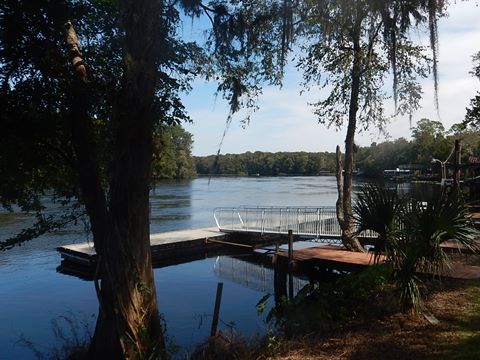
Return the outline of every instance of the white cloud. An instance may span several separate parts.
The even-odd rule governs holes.
[[[222,153],[238,153],[248,151],[334,151],[336,145],[344,143],[345,129],[336,131],[319,124],[308,102],[313,102],[319,98],[318,90],[299,96],[301,76],[292,68],[286,76],[283,89],[267,87],[259,101],[260,109],[253,114],[251,123],[243,130],[240,125],[238,116],[233,120],[224,142]],[[471,56],[480,50],[480,8],[472,1],[452,4],[449,11],[450,16],[441,20],[439,24],[440,46],[440,90],[439,94],[441,119],[446,129],[463,119],[466,107],[480,85],[469,73],[473,66]],[[228,106],[222,98],[214,98],[215,85],[196,82],[193,92],[185,98],[185,104],[196,124],[187,126],[187,130],[194,134],[194,155],[214,154],[218,149],[228,113]],[[424,117],[432,119],[438,119],[433,102],[433,79],[426,79],[423,83],[424,96],[421,103],[422,108],[415,114],[414,121]],[[411,133],[408,120],[404,117],[393,120],[386,128],[392,138],[404,137],[409,138]],[[374,141],[384,141],[385,137],[372,128],[371,132],[362,133],[357,136],[357,143],[365,146]],[[387,109],[393,109],[392,104],[386,104]]]

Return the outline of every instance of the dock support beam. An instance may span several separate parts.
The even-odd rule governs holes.
[[[213,337],[216,336],[218,324],[219,316],[223,287],[223,283],[219,282],[217,285],[216,298],[215,302],[214,311],[210,335]]]
[[[289,264],[293,259],[293,233],[291,229],[289,230],[288,231],[288,254]]]

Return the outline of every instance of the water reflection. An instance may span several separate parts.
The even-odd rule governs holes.
[[[439,183],[413,182],[386,182],[385,185],[388,188],[397,192],[399,196],[404,196],[408,195],[419,201],[424,202],[429,202],[441,196],[442,188]]]
[[[15,345],[21,333],[36,344],[53,344],[56,340],[50,329],[50,319],[63,315],[68,311],[92,314],[92,327],[98,308],[94,287],[91,282],[55,272],[60,260],[56,247],[73,243],[85,242],[89,237],[81,223],[54,234],[48,234],[16,248],[0,253],[0,320],[0,359],[34,359],[32,352]],[[266,326],[262,318],[258,317],[255,305],[266,292],[275,293],[271,286],[272,268],[267,264],[257,262],[241,253],[223,253],[210,250],[205,254],[197,255],[189,254],[166,258],[156,263],[155,276],[160,308],[166,319],[168,332],[178,345],[188,349],[204,340],[209,332],[209,324],[198,325],[199,316],[212,313],[217,281],[225,281],[220,319],[225,323],[234,322],[237,330],[249,335],[265,331]],[[263,206],[334,206],[336,199],[336,185],[334,177],[279,177],[275,178],[214,178],[209,182],[208,177],[181,182],[160,182],[151,192],[151,233],[214,226],[213,211],[214,207],[246,205]],[[0,241],[17,233],[33,222],[30,216],[19,215],[0,224]],[[286,292],[284,285],[278,287],[277,293]],[[282,275],[278,279],[284,283],[289,281]],[[242,272],[249,275],[244,278],[239,277]]]
[[[270,256],[249,254],[249,256],[239,257],[240,256],[228,257],[218,257],[215,262],[214,269],[214,273],[221,279],[231,281],[251,289],[264,293],[274,294],[280,291],[275,286],[276,271],[279,271],[278,267],[274,268],[272,264],[272,259]],[[290,287],[295,294],[306,285],[310,281],[296,277],[292,277],[292,286]]]
[[[183,224],[187,228],[192,216],[192,192],[193,180],[186,180],[184,181],[163,181],[156,184],[151,191],[150,196],[150,228],[153,233],[176,229]]]

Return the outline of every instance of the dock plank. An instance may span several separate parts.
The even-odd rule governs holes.
[[[188,241],[192,241],[210,239],[216,239],[225,237],[226,233],[219,231],[217,227],[209,227],[211,228],[192,229],[158,233],[151,234],[150,239],[151,245],[154,246],[166,244],[178,243]]]
[[[219,231],[216,227],[185,230],[173,231],[161,233],[155,233],[150,235],[150,243],[152,251],[155,254],[164,250],[169,250],[185,248],[191,248],[195,246],[200,246],[206,243],[207,239],[215,239],[220,240],[226,238],[227,234]],[[92,242],[86,242],[57,247],[57,251],[62,255],[62,258],[75,262],[83,263],[87,264],[95,262],[97,254]]]
[[[346,265],[356,267],[374,265],[374,253],[363,253],[355,252],[339,249],[335,249],[331,247],[320,246],[318,247],[314,247],[295,250],[293,252],[293,260],[300,262],[313,261],[335,263],[341,266]],[[444,271],[441,275],[444,276],[457,279],[480,279],[480,266],[467,265],[458,263],[454,263],[450,268]],[[288,257],[288,252],[281,251],[276,254],[283,257]],[[381,254],[378,258],[380,262],[385,261],[385,257]]]
[[[295,250],[293,252],[293,259],[298,261],[321,260],[353,265],[366,266],[374,264],[374,253],[365,253],[355,252],[323,246],[319,246],[317,247],[313,247]],[[282,252],[277,253],[281,256],[288,257],[288,252]],[[379,261],[384,261],[384,257],[379,255]]]
[[[467,265],[463,264],[457,264],[452,265],[450,269],[445,270],[442,274],[444,276],[457,279],[464,279],[469,280],[480,279],[480,266]]]

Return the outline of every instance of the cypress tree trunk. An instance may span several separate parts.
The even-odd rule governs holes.
[[[337,150],[337,185],[339,194],[337,204],[337,212],[342,216],[337,215],[342,231],[342,242],[345,247],[350,250],[363,252],[364,250],[356,236],[352,207],[352,187],[354,154],[354,139],[356,127],[361,75],[361,58],[360,35],[360,25],[359,23],[355,31],[353,45],[354,56],[352,68],[352,77],[348,124],[347,133],[345,141],[345,154],[343,180],[341,172],[338,168],[339,160],[339,151]]]
[[[160,29],[162,2],[154,0],[123,0],[121,4],[123,12],[122,24],[125,32],[124,49],[124,70],[122,85],[114,115],[115,133],[108,206],[100,180],[98,163],[95,158],[92,133],[89,128],[87,99],[88,95],[88,82],[77,39],[72,26],[67,23],[67,42],[77,78],[72,105],[72,141],[76,154],[81,189],[91,223],[102,279],[98,292],[100,308],[95,331],[89,354],[91,359],[138,359],[163,357],[164,343],[157,303],[150,249],[149,230],[149,193],[155,96],[158,62],[158,37],[164,34]]]
[[[336,209],[337,219],[341,228],[343,232],[345,226],[343,204],[343,185],[344,187],[343,178],[343,167],[342,156],[340,146],[337,145],[336,150],[336,175],[337,187],[338,197],[336,203]]]
[[[89,84],[86,67],[83,61],[79,42],[71,21],[66,21],[65,28],[66,42],[69,53],[69,57],[75,73],[70,95],[70,101],[69,112],[71,139],[74,155],[74,165],[78,174],[80,188],[82,199],[85,204],[86,211],[89,217],[94,240],[99,241],[105,237],[107,222],[107,210],[105,194],[101,181],[99,166],[97,159],[96,149],[91,121],[88,112],[90,102],[89,89]]]
[[[108,234],[101,252],[103,278],[101,296],[102,312],[97,322],[94,344],[92,354],[95,359],[114,358],[148,358],[153,354],[160,358],[164,348],[163,336],[158,312],[150,249],[149,230],[149,192],[153,134],[155,90],[157,77],[158,55],[155,48],[162,33],[157,30],[161,21],[160,17],[162,2],[149,0],[123,0],[122,4],[123,10],[123,27],[125,31],[124,58],[125,70],[114,119],[116,123],[115,146],[110,187]]]

